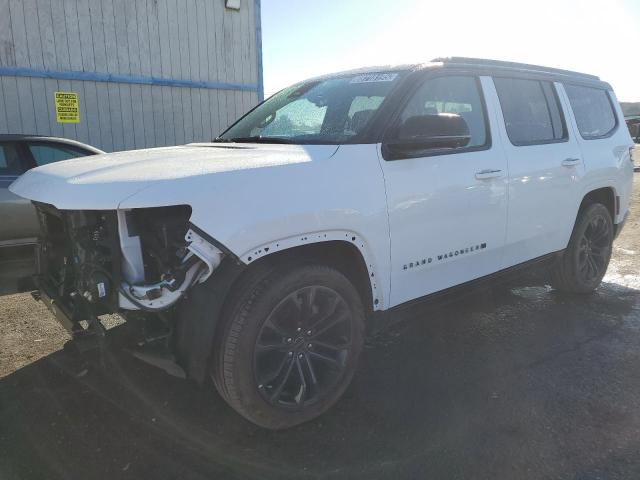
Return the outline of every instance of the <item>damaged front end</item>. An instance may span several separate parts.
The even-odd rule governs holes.
[[[125,210],[59,210],[49,204],[35,203],[40,223],[41,234],[36,281],[40,297],[76,340],[104,338],[104,329],[98,317],[111,313],[120,313],[127,321],[135,326],[137,346],[160,341],[166,351],[172,353],[177,341],[173,335],[176,330],[181,301],[190,289],[208,279],[226,255],[189,222],[191,210],[187,205]]]

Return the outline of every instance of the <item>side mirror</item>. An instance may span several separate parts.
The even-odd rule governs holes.
[[[433,150],[440,150],[456,148],[461,148],[467,146],[471,138],[467,123],[461,116],[454,114],[440,113],[442,114],[414,116],[409,118],[399,126],[391,136],[383,142],[383,150],[384,158],[391,160],[406,158],[412,158],[424,155]]]

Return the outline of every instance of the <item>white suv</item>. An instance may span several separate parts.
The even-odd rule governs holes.
[[[35,202],[43,229],[38,285],[43,299],[78,340],[104,335],[97,315],[119,310],[138,334],[137,340],[163,353],[140,353],[147,360],[175,370],[201,382],[210,376],[224,399],[243,416],[267,428],[284,428],[314,418],[338,400],[353,376],[368,325],[384,310],[503,271],[546,259],[552,266],[552,285],[566,292],[589,293],[599,285],[610,259],[612,243],[627,215],[633,172],[629,149],[633,145],[611,86],[594,76],[537,66],[466,58],[447,58],[424,65],[375,68],[324,76],[284,89],[245,115],[212,143],[109,154],[57,163],[31,170],[10,187],[12,191]]]

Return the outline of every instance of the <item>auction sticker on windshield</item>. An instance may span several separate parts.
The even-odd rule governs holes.
[[[396,73],[370,73],[366,74],[363,74],[356,76],[351,79],[350,83],[354,84],[359,83],[382,82],[390,82],[394,80],[399,75]]]

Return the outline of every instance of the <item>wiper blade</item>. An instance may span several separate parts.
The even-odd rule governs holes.
[[[247,137],[237,137],[226,139],[218,138],[213,141],[229,142],[236,143],[262,143],[285,144],[293,144],[296,142],[289,139],[278,137],[249,136]]]

